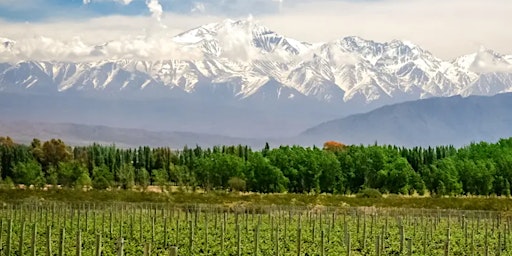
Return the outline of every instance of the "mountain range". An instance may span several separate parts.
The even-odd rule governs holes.
[[[154,130],[181,131],[240,137],[275,137],[292,136],[319,123],[353,114],[366,112],[385,105],[434,97],[485,95],[489,96],[512,91],[512,55],[504,55],[482,48],[476,52],[450,60],[444,60],[411,42],[396,40],[382,43],[355,37],[346,37],[326,43],[314,43],[302,42],[279,34],[251,19],[243,20],[229,20],[205,25],[165,39],[171,51],[157,59],[128,56],[112,56],[112,50],[122,43],[113,41],[98,45],[77,44],[83,47],[75,51],[88,53],[82,61],[23,59],[23,49],[18,48],[15,40],[0,38],[0,60],[6,60],[0,64],[0,114],[7,120],[31,120],[49,122],[66,122]]]
[[[410,42],[395,40],[384,44],[356,37],[346,37],[332,42],[311,44],[280,35],[252,20],[230,20],[206,25],[169,38],[169,44],[178,45],[189,53],[197,53],[196,59],[181,54],[164,56],[160,60],[112,59],[84,62],[22,60],[15,63],[2,63],[0,67],[0,80],[3,92],[29,88],[46,89],[52,92],[95,90],[100,91],[117,92],[143,89],[149,91],[155,87],[162,87],[169,90],[168,94],[199,93],[206,85],[209,90],[224,89],[230,98],[243,99],[260,96],[270,97],[266,88],[269,83],[278,84],[273,90],[275,99],[289,99],[301,95],[327,102],[350,102],[358,99],[367,103],[381,100],[407,97],[415,99],[435,96],[474,95],[488,95],[512,91],[512,55],[502,55],[491,50],[481,49],[477,52],[447,61],[436,57],[429,52]],[[107,42],[103,45],[83,46],[91,55],[100,56],[108,54],[108,46],[116,42]],[[8,55],[16,49],[16,41],[0,38],[2,45],[1,55]]]
[[[133,129],[93,125],[89,125],[65,123],[51,123],[20,121],[5,122],[0,120],[0,137],[5,136],[10,136],[15,142],[19,143],[30,144],[33,139],[37,138],[44,141],[54,138],[62,139],[66,144],[76,146],[83,146],[98,143],[105,145],[115,145],[122,148],[133,148],[141,146],[162,147],[170,147],[174,149],[182,149],[185,145],[192,146],[199,145],[203,147],[212,147],[218,145],[248,145],[257,148],[262,148],[265,144],[265,140],[239,138],[209,134],[190,133],[184,132],[150,131],[141,129]]]

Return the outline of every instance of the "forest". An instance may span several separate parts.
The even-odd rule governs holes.
[[[457,148],[450,146],[404,148],[390,145],[346,145],[333,141],[327,142],[321,147],[282,146],[271,149],[268,144],[261,150],[254,150],[247,146],[216,146],[212,148],[188,147],[181,149],[140,147],[131,149],[124,149],[111,145],[69,146],[59,139],[43,141],[35,139],[28,145],[15,143],[10,137],[0,137],[0,172],[2,186],[14,187],[20,184],[41,188],[51,185],[67,188],[120,189],[145,189],[150,185],[160,186],[162,190],[170,190],[171,186],[180,190],[193,191],[231,190],[264,193],[303,193],[356,194],[366,189],[374,189],[384,193],[411,195],[487,195],[510,196],[510,185],[512,181],[512,138],[502,139],[495,143],[480,142]]]

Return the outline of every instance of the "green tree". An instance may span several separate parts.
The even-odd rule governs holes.
[[[88,171],[86,167],[82,164],[76,161],[72,161],[68,162],[59,162],[57,172],[57,183],[63,186],[68,187],[73,187],[76,185],[76,181],[83,175],[86,174],[88,177]],[[47,172],[47,177],[51,176],[51,173]]]
[[[346,183],[346,178],[344,174],[341,170],[341,165],[337,158],[335,154],[329,151],[317,151],[316,153],[319,158],[319,168],[321,172],[319,179],[319,183],[321,192],[332,193],[345,193],[346,189],[345,185]]]
[[[406,159],[402,157],[395,158],[391,163],[386,164],[385,169],[388,174],[387,179],[383,182],[385,182],[385,187],[388,188],[390,193],[395,193],[408,194],[412,191],[413,187],[412,182],[414,180],[415,172]]]
[[[123,164],[121,168],[119,169],[118,174],[119,182],[122,189],[132,189],[135,184],[135,169],[132,164],[125,163],[127,164]]]
[[[35,161],[24,162],[26,163],[21,162],[16,164],[13,169],[13,174],[12,178],[15,184],[23,184],[28,186],[33,185],[40,186],[45,183],[42,170],[40,164]]]
[[[94,189],[99,189],[101,190],[106,189],[111,187],[114,181],[114,176],[110,171],[108,167],[104,165],[100,166],[98,166],[93,168],[93,174],[92,185]]]
[[[169,183],[168,182],[169,179],[167,170],[162,169],[152,170],[152,176],[153,184],[158,185],[161,189],[162,192],[165,192],[165,190]]]
[[[218,188],[225,189],[229,187],[228,180],[233,177],[238,177],[243,179],[246,166],[243,160],[235,155],[218,153],[213,153],[207,158],[195,159],[194,170],[199,183],[204,189]]]
[[[44,167],[51,166],[55,166],[55,167],[59,165],[59,163],[64,162],[70,160],[72,156],[70,148],[64,144],[66,143],[59,139],[54,139],[45,142],[42,147],[43,155],[43,159],[42,159]]]
[[[16,161],[14,153],[16,145],[13,140],[9,137],[0,137],[0,171],[1,177],[5,179],[5,178],[10,177],[14,174],[12,174],[12,169],[16,163],[18,161]]]
[[[78,178],[75,183],[75,187],[78,189],[82,189],[91,187],[93,185],[92,181],[87,172],[83,172]]]
[[[141,167],[143,168],[136,169],[136,174],[135,178],[136,184],[137,184],[142,187],[143,190],[145,191],[150,184],[150,175],[148,171],[145,168]]]
[[[248,162],[245,176],[248,178],[248,188],[252,191],[266,193],[285,192],[288,182],[288,180],[283,174],[279,168],[272,166],[270,162],[267,158],[263,157],[262,153],[257,152],[249,155]]]
[[[42,145],[40,140],[36,138],[34,138],[31,143],[30,147],[30,151],[36,161],[37,161],[41,164],[43,164],[44,158],[44,153]]]
[[[448,157],[437,161],[434,168],[432,168],[432,177],[434,181],[435,186],[437,189],[436,193],[443,195],[457,195],[463,192],[462,188],[462,184],[456,167],[455,161],[452,157]]]
[[[348,146],[345,150],[341,151],[337,151],[336,154],[338,160],[340,164],[340,175],[341,177],[339,186],[340,190],[339,193],[349,194],[353,192],[358,192],[363,185],[364,181],[364,177],[361,175],[356,175],[360,173],[357,171],[358,165],[357,167],[353,159],[353,155],[356,147],[352,146]],[[344,190],[340,189],[344,188]]]

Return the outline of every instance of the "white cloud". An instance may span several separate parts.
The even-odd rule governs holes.
[[[196,2],[191,10],[191,13],[205,13],[206,11],[206,7],[203,3],[197,2]]]
[[[128,37],[119,40],[111,41],[102,45],[90,45],[86,44],[79,38],[74,38],[69,41],[60,41],[53,38],[43,37],[36,37],[16,42],[14,46],[11,50],[0,49],[0,61],[35,60],[84,61],[97,61],[105,59],[125,59],[148,60],[171,59],[178,59],[193,60],[202,58],[202,54],[199,50],[193,49],[185,49],[159,35],[150,36]]]
[[[163,9],[161,5],[158,0],[146,0],[146,4],[153,17],[159,21],[160,22],[161,22],[163,11]]]
[[[199,19],[191,17],[184,17],[168,14],[169,20],[163,18],[162,23],[168,24],[168,28],[162,28],[152,17],[135,17],[115,16],[92,19],[85,22],[57,22],[40,24],[0,22],[2,29],[2,36],[17,41],[10,51],[0,45],[0,61],[39,60],[86,61],[93,60],[106,59],[131,58],[148,60],[173,58],[180,59],[197,59],[202,57],[201,53],[192,49],[183,49],[171,41],[172,37],[188,28],[213,21],[211,18]],[[181,24],[172,23],[171,19],[181,19]]]
[[[471,70],[478,73],[508,73],[512,72],[512,63],[508,62],[505,58],[493,52],[482,47],[477,53],[473,62],[470,67]]]
[[[377,41],[389,41],[393,39],[409,40],[422,47],[445,59],[450,59],[471,52],[475,52],[481,44],[497,51],[507,53],[512,52],[512,35],[504,26],[512,22],[512,0],[493,0],[489,1],[475,0],[445,0],[441,1],[423,0],[390,0],[368,1],[346,1],[318,0],[312,1],[285,1],[281,15],[263,15],[257,18],[274,30],[300,40],[312,42],[328,41],[347,36],[358,36]]]
[[[212,22],[218,22],[228,17],[219,13],[230,6],[234,9],[254,10],[256,20],[274,31],[292,38],[312,43],[329,41],[353,35],[377,41],[389,41],[393,39],[409,40],[440,57],[448,60],[458,56],[476,51],[481,44],[502,54],[512,53],[512,35],[503,25],[511,23],[512,3],[508,0],[483,1],[479,0],[446,0],[442,1],[422,0],[337,1],[333,0],[303,0],[289,1],[267,0],[225,0],[219,1],[199,0],[195,2],[200,14],[190,15],[178,15],[170,12],[164,13],[158,0],[144,0],[153,17],[131,16],[110,16],[85,20],[55,20],[39,23],[14,23],[0,20],[0,36],[17,40],[17,48],[22,48],[28,53],[18,54],[34,58],[41,57],[53,59],[64,58],[84,54],[74,38],[78,37],[83,44],[89,47],[107,42],[126,42],[128,46],[117,46],[113,43],[108,53],[117,56],[123,56],[122,50],[127,51],[126,55],[143,56],[167,56],[158,54],[167,49],[164,43],[169,41],[172,36],[192,28]],[[247,38],[240,38],[233,34],[227,34],[225,40],[232,55],[239,52],[239,58],[246,58],[254,53],[240,50],[240,44],[246,42]],[[129,4],[133,0],[86,0],[89,1],[116,1],[122,4]],[[281,12],[262,11],[271,7],[275,9],[277,4],[282,5]],[[52,43],[37,44],[41,37],[56,41]],[[73,49],[67,57],[64,50],[54,49],[59,47],[69,47]],[[140,46],[141,40],[156,46]],[[133,45],[145,49],[134,53]]]
[[[92,2],[108,2],[108,1],[112,2],[116,2],[126,5],[130,4],[133,0],[83,0],[84,5],[85,4],[88,4]]]
[[[253,47],[246,47],[252,45],[253,38],[251,33],[247,33],[247,30],[240,26],[235,26],[230,22],[225,22],[225,26],[223,26],[221,30],[218,31],[217,35],[220,45],[222,45],[223,49],[221,56],[227,58],[240,61],[246,61],[260,55],[260,51]],[[251,16],[244,26],[251,26],[251,22],[252,17]]]
[[[284,0],[271,0],[278,3],[279,7],[278,6],[280,13],[282,11]]]

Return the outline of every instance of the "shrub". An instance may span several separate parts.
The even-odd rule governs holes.
[[[231,177],[228,182],[229,186],[232,191],[245,191],[246,187],[246,183],[245,180],[242,179],[237,177]]]
[[[82,173],[77,180],[75,186],[78,189],[82,189],[90,187],[93,183],[91,179],[87,173]]]
[[[382,195],[380,191],[376,189],[370,188],[364,188],[366,189],[362,189],[357,195],[358,198],[382,198]]]
[[[102,190],[106,189],[110,187],[110,183],[109,182],[105,177],[101,176],[96,178],[95,178],[92,183],[94,189],[97,189]]]
[[[15,188],[15,184],[14,183],[10,177],[6,177],[3,181],[2,188],[11,189]]]

